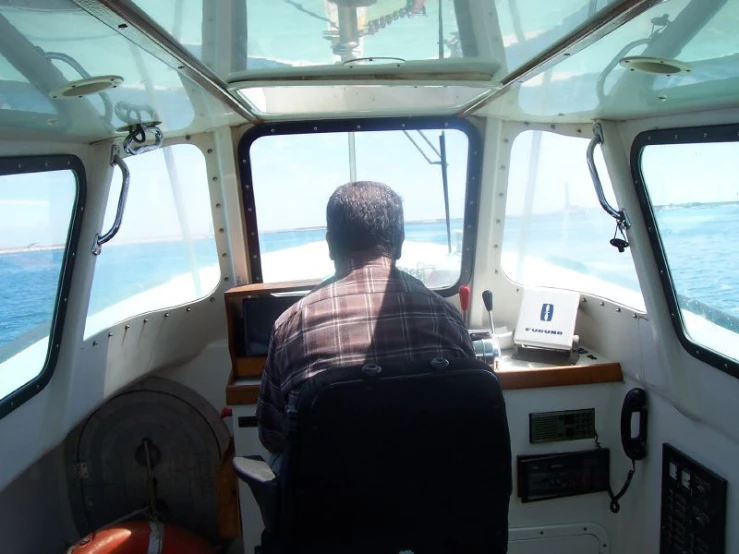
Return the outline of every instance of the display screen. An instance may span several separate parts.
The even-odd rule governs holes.
[[[288,308],[302,297],[302,295],[279,296],[270,296],[244,299],[243,304],[244,338],[244,356],[263,356],[267,355],[273,325],[279,316]]]

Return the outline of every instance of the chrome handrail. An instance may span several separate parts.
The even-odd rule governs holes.
[[[587,164],[599,202],[603,209],[612,217],[617,220],[619,229],[624,230],[631,228],[630,219],[624,210],[615,210],[609,203],[605,196],[595,163],[594,158],[595,147],[604,142],[602,128],[600,124],[596,123],[593,128],[593,137],[588,145],[586,154]]]
[[[124,211],[130,182],[130,172],[126,164],[117,153],[112,156],[111,165],[116,165],[120,168],[122,175],[122,184],[115,219],[109,231],[102,235],[96,233],[91,250],[93,255],[97,256],[101,254],[102,245],[111,240],[118,232],[120,228]]]

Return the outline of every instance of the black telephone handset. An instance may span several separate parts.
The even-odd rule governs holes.
[[[646,390],[639,388],[629,390],[624,400],[621,413],[621,441],[625,453],[631,461],[632,466],[628,473],[626,480],[620,491],[615,494],[609,485],[607,492],[611,500],[610,509],[614,514],[620,511],[619,501],[628,489],[636,470],[635,461],[644,459],[647,454],[647,399]],[[631,432],[632,415],[639,413],[639,432],[634,438]]]
[[[645,458],[647,454],[647,419],[648,413],[646,403],[647,396],[645,390],[637,387],[628,392],[624,400],[621,415],[621,438],[624,451],[631,460],[641,460]],[[639,427],[638,434],[634,437],[632,437],[631,425],[632,417],[635,413],[639,413]]]

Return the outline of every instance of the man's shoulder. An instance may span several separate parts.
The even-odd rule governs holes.
[[[439,294],[433,290],[429,289],[422,281],[406,272],[402,270],[398,269],[398,272],[408,291],[414,294],[425,296],[430,299],[430,301],[442,306],[454,310],[453,306],[448,302]]]
[[[304,309],[309,306],[326,298],[330,295],[329,290],[333,283],[333,279],[327,279],[318,285],[312,290],[282,313],[276,320],[274,325],[275,331],[281,328],[293,321],[302,314]]]

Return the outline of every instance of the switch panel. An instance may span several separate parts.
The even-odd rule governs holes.
[[[595,438],[595,409],[585,409],[529,414],[530,424],[530,443],[534,444],[539,443]]]
[[[725,541],[727,481],[667,444],[663,444],[660,554],[725,554]]]

